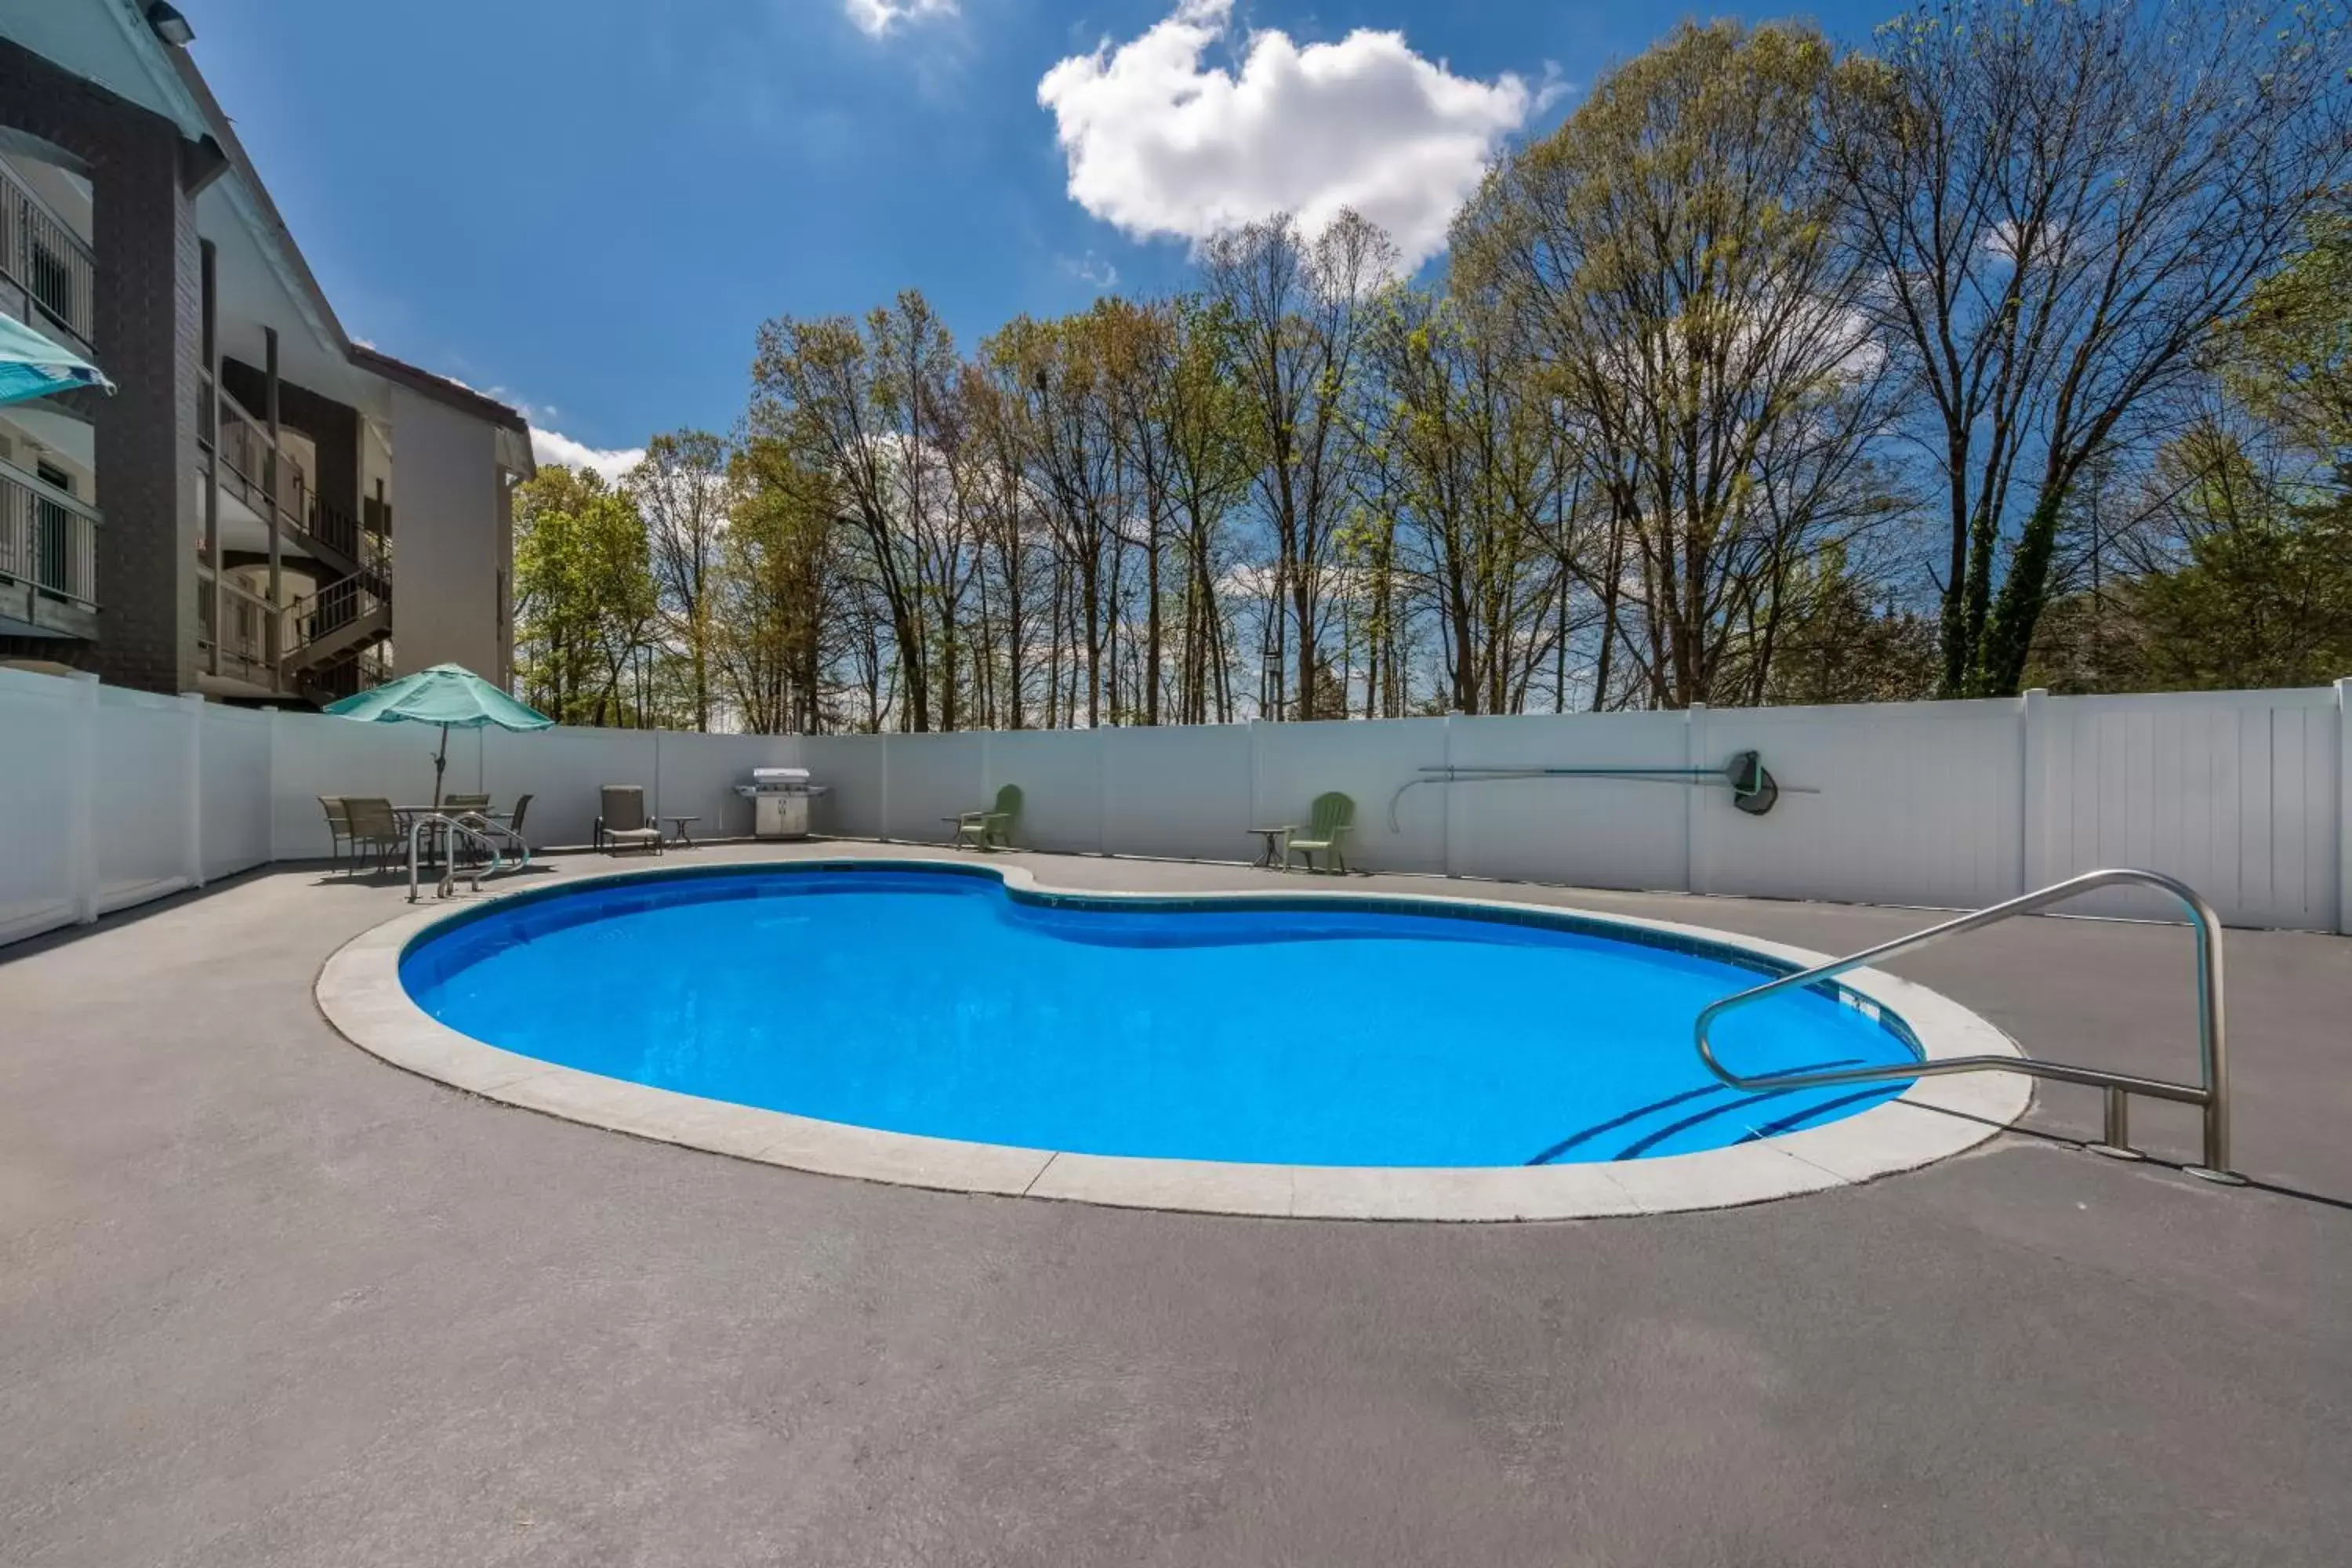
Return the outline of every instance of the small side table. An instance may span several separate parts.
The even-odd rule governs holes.
[[[688,830],[690,825],[698,823],[701,820],[698,815],[677,816],[666,814],[666,819],[672,823],[672,843],[683,847],[691,848],[696,847]]]
[[[1253,863],[1254,867],[1261,868],[1286,869],[1278,861],[1281,854],[1280,842],[1283,837],[1292,830],[1291,825],[1250,826],[1246,831],[1262,837],[1263,847],[1260,857]]]

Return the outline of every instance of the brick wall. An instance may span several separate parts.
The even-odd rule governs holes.
[[[167,693],[188,689],[195,668],[195,546],[200,530],[194,479],[198,466],[195,417],[202,370],[199,251],[194,202],[183,187],[183,140],[171,121],[58,68],[18,46],[0,39],[0,124],[47,142],[79,161],[93,189],[96,359],[119,390],[97,406],[94,424],[98,504],[106,518],[98,536],[97,576],[101,637],[85,663],[112,683]]]

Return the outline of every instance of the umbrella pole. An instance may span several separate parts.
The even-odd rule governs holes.
[[[445,723],[441,727],[440,748],[435,758],[436,780],[432,808],[437,813],[441,805],[443,792],[443,777],[446,767],[446,759],[448,725]]]

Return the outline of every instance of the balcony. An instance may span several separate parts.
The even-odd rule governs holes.
[[[199,443],[216,461],[224,491],[305,554],[316,557],[346,573],[363,569],[371,545],[355,516],[318,498],[299,459],[281,444],[275,447],[276,464],[269,463],[273,447],[266,424],[250,414],[224,390],[219,396],[219,426],[215,430],[210,393],[200,388],[198,395]]]
[[[288,612],[275,606],[232,578],[219,579],[220,626],[215,627],[212,572],[201,571],[196,580],[199,650],[217,650],[219,673],[270,692],[279,689],[276,660],[278,649],[282,647],[291,620]]]
[[[91,247],[5,164],[0,163],[0,308],[37,328],[62,335],[69,346],[90,352],[94,345],[95,257]]]
[[[196,579],[199,651],[217,655],[217,673],[267,693],[297,693],[316,698],[342,696],[390,678],[390,662],[383,643],[391,633],[389,602],[361,577],[341,578],[295,604],[279,607],[231,575],[219,577],[219,626],[215,625],[213,570],[200,565]]]
[[[97,636],[95,552],[100,513],[67,492],[15,466],[0,462],[0,630],[29,628],[31,634],[90,637]]]

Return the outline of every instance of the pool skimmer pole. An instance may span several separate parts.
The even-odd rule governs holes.
[[[1738,752],[1723,767],[1657,766],[1425,765],[1418,771],[1425,776],[1409,781],[1392,795],[1389,811],[1390,829],[1398,832],[1397,806],[1404,793],[1418,784],[1479,783],[1544,778],[1607,778],[1696,787],[1722,784],[1732,788],[1734,806],[1748,815],[1760,816],[1771,811],[1784,787],[1798,793],[1815,793],[1799,786],[1782,786],[1761,763],[1759,754],[1753,750]]]

